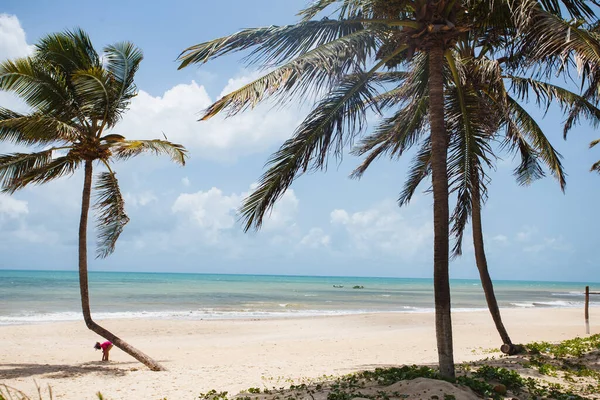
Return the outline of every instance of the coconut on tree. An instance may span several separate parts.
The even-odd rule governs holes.
[[[164,154],[180,165],[185,165],[186,151],[183,146],[159,139],[149,140],[127,140],[115,127],[137,93],[134,77],[142,58],[142,52],[130,42],[123,42],[105,47],[101,55],[96,52],[88,36],[83,30],[76,30],[48,35],[40,40],[31,56],[0,63],[0,90],[12,92],[22,99],[31,110],[25,114],[0,107],[0,140],[21,146],[34,147],[36,151],[0,155],[0,185],[3,192],[11,194],[30,185],[44,184],[61,177],[73,175],[78,169],[83,168],[84,176],[79,232],[79,274],[81,301],[84,320],[88,328],[154,370],[164,370],[161,365],[94,321],[91,316],[88,285],[87,231],[92,188],[97,196],[96,204],[98,238],[97,257],[103,258],[113,253],[118,238],[129,219],[125,212],[124,203],[114,168],[115,162],[128,159],[144,153]],[[94,178],[94,169],[101,171]]]

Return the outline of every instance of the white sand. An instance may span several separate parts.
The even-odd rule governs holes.
[[[383,366],[410,364],[435,364],[437,360],[433,314],[408,314],[396,313],[314,318],[265,320],[183,321],[173,320],[116,320],[100,321],[104,326],[162,363],[169,371],[153,373],[117,348],[111,350],[109,363],[100,362],[101,354],[92,348],[94,342],[101,339],[86,328],[83,322],[55,323],[0,327],[0,383],[18,388],[31,395],[36,393],[34,379],[41,386],[51,385],[55,399],[95,399],[95,393],[101,391],[107,399],[163,399],[176,400],[197,398],[198,394],[213,389],[228,391],[233,394],[250,387],[288,386],[287,378],[318,377],[324,375],[336,375]],[[532,341],[557,341],[585,334],[582,309],[505,309],[502,313],[507,328],[515,343],[526,343]],[[453,313],[455,359],[456,363],[485,357],[480,350],[499,346],[500,340],[488,312]],[[590,308],[592,333],[600,333],[600,308]]]

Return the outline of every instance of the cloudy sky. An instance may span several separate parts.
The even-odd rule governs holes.
[[[417,277],[432,277],[432,197],[422,192],[407,208],[398,208],[395,201],[404,181],[411,154],[401,161],[380,161],[358,182],[347,177],[360,160],[348,155],[339,164],[333,159],[326,173],[315,173],[299,178],[280,201],[260,233],[243,234],[235,211],[262,173],[265,160],[292,132],[308,111],[295,103],[284,109],[261,107],[232,118],[197,122],[200,111],[222,95],[257,77],[260,72],[243,66],[240,56],[229,56],[203,66],[177,71],[176,57],[185,47],[250,27],[293,23],[306,0],[242,0],[157,2],[112,0],[93,3],[69,0],[41,1],[4,0],[0,6],[0,60],[28,55],[35,41],[46,34],[79,26],[89,33],[97,49],[127,39],[143,49],[145,57],[136,79],[140,92],[115,132],[133,138],[161,138],[163,131],[171,141],[183,143],[192,155],[185,168],[148,155],[116,166],[131,220],[111,257],[89,263],[92,270]],[[585,124],[575,129],[565,143],[561,135],[562,114],[553,108],[545,115],[528,106],[563,157],[569,175],[566,194],[562,194],[557,183],[549,177],[525,188],[517,186],[511,173],[517,162],[505,154],[497,161],[483,218],[488,259],[493,279],[600,281],[598,247],[600,176],[588,172],[591,164],[600,157],[600,150],[589,150],[587,144],[600,134]],[[31,187],[10,197],[0,194],[0,269],[76,269],[77,226],[83,175],[79,174],[41,187]],[[470,240],[465,241],[464,256],[451,263],[452,278],[477,278]],[[0,106],[23,111],[23,105],[9,94],[0,92]],[[0,154],[15,150],[12,146],[0,143]]]

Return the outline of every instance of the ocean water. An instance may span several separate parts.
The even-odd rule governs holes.
[[[159,273],[89,272],[90,300],[93,316],[98,319],[118,318],[206,319],[257,318],[355,314],[373,312],[433,312],[433,286],[430,279],[342,277],[239,275]],[[0,270],[0,325],[23,324],[81,319],[78,277],[76,271],[22,271]],[[585,283],[513,281],[494,281],[499,307],[527,308],[544,307],[583,307]],[[486,308],[484,295],[479,280],[451,280],[453,310],[467,312]],[[591,306],[600,306],[600,296],[591,302]],[[597,291],[600,285],[590,287]]]

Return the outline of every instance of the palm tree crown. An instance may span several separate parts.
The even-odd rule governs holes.
[[[102,59],[95,51],[88,36],[81,29],[70,32],[48,35],[38,43],[32,56],[2,63],[0,67],[0,90],[11,91],[23,99],[32,111],[23,114],[0,107],[0,139],[19,145],[41,147],[41,151],[0,155],[0,184],[4,192],[12,193],[30,184],[42,184],[63,176],[72,174],[86,162],[98,162],[108,170],[99,174],[96,182],[99,233],[98,256],[105,257],[114,251],[116,241],[129,219],[124,211],[124,203],[112,165],[114,161],[123,160],[145,152],[168,155],[181,166],[185,164],[186,150],[180,145],[163,140],[126,140],[124,136],[108,132],[118,123],[137,91],[133,80],[142,58],[142,52],[131,43],[125,42],[105,47]]]

